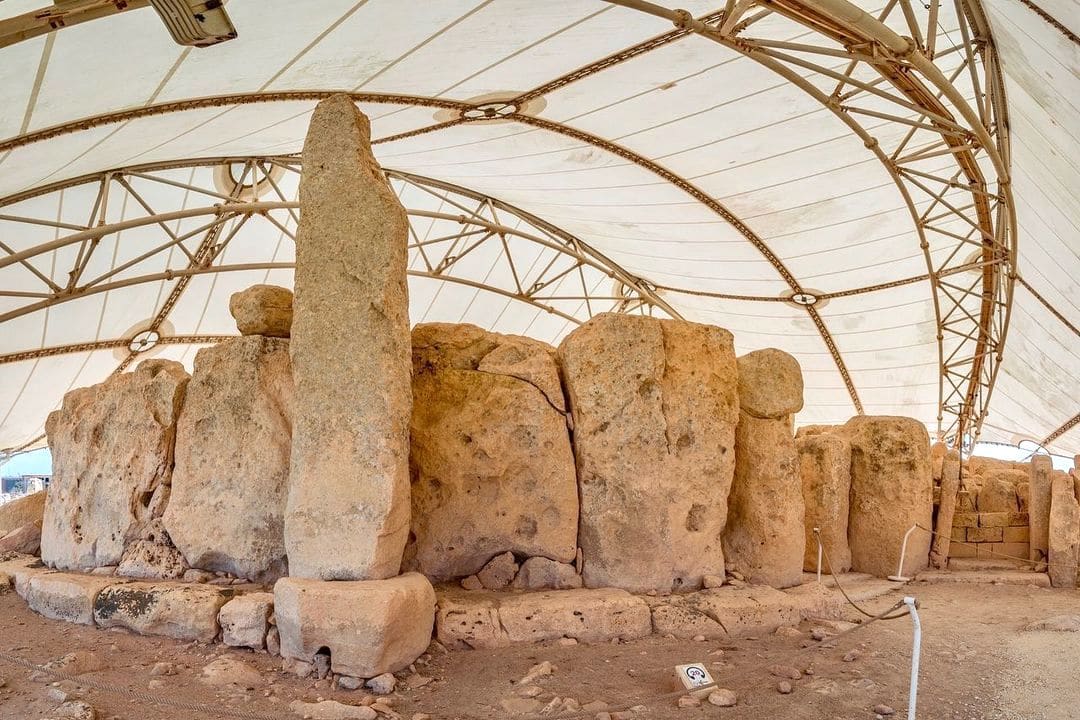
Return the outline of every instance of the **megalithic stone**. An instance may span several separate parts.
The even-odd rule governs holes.
[[[1031,477],[1029,485],[1029,544],[1029,559],[1034,563],[1037,571],[1045,572],[1049,548],[1049,520],[1051,505],[1052,461],[1050,457],[1045,455],[1035,455],[1030,462]]]
[[[407,215],[371,153],[369,121],[346,95],[336,95],[317,104],[304,145],[300,192],[301,214],[297,239],[291,354],[296,391],[289,492],[285,520],[285,541],[291,576],[328,580],[384,579],[398,573],[411,522],[408,464],[411,405],[411,352],[407,284]]]
[[[941,487],[940,502],[935,529],[936,534],[933,539],[930,560],[934,567],[941,569],[946,567],[950,551],[952,527],[957,504],[957,495],[960,488],[960,478],[961,462],[959,453],[955,450],[948,450],[943,459],[941,475]]]
[[[1080,506],[1075,495],[1072,477],[1064,471],[1052,471],[1050,510],[1048,520],[1048,536],[1047,569],[1052,586],[1058,588],[1077,588],[1077,566],[1080,561]]]

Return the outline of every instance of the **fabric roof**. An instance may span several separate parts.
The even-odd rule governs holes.
[[[298,154],[318,91],[359,92],[383,167],[428,178],[520,208],[494,222],[541,233],[523,214],[579,240],[631,277],[640,278],[681,317],[730,328],[740,353],[771,345],[795,354],[804,368],[807,403],[797,423],[842,423],[858,411],[914,416],[938,430],[940,366],[938,324],[926,260],[944,264],[956,249],[937,234],[924,254],[911,213],[888,170],[840,118],[791,80],[733,49],[634,9],[598,1],[444,0],[415,9],[393,0],[321,0],[315,3],[233,0],[226,6],[240,37],[203,50],[175,46],[152,9],[133,10],[0,48],[0,253],[16,254],[90,227],[223,202],[191,187],[215,188],[214,169],[188,160]],[[985,3],[1006,82],[1018,281],[1012,297],[1007,340],[980,438],[994,441],[1045,440],[1077,415],[1080,384],[1078,269],[1080,86],[1076,0],[1042,0],[1043,18],[1022,0]],[[177,296],[177,277],[115,288],[0,321],[0,450],[35,442],[66,389],[99,382],[132,358],[127,340],[161,316],[160,335],[179,339],[143,354],[191,362],[198,346],[236,332],[227,310],[228,294],[258,281],[291,285],[291,269],[263,269],[193,275]],[[479,286],[513,284],[516,267],[481,248],[460,266],[472,285],[417,275],[410,279],[413,321],[467,321],[556,343],[575,323]],[[138,226],[101,238],[80,277],[109,276],[113,282],[184,267],[198,250],[206,215]],[[46,280],[65,288],[89,244],[81,242],[0,267],[0,319],[52,292]],[[293,217],[283,209],[220,229],[235,234],[215,264],[291,263]],[[744,32],[790,44],[822,42],[821,34],[775,12],[756,21]],[[67,185],[76,178],[136,165],[152,168],[100,208],[97,181]],[[464,123],[461,107],[518,98],[519,118]],[[962,23],[951,1],[938,7],[939,43],[964,46]],[[447,198],[399,182],[407,208],[447,213]],[[864,114],[861,121],[885,147],[912,131],[903,123]],[[584,302],[564,288],[557,308],[580,321],[615,302]],[[262,201],[294,200],[297,174],[285,171]],[[619,292],[598,270],[579,282],[597,299]],[[793,290],[781,267],[809,294],[823,296],[812,310],[784,300]],[[680,2],[694,17],[718,17],[723,1]],[[4,0],[0,21],[41,6],[40,0]],[[876,17],[895,5],[927,15],[923,3],[857,2]],[[1080,453],[1080,430],[1052,439],[1054,452]],[[417,237],[439,237],[438,221],[414,219]],[[799,74],[827,93],[836,82],[803,67]],[[960,67],[960,51],[934,58],[946,75]],[[910,33],[898,8],[882,21],[902,35]],[[923,159],[923,170],[946,172],[951,157]],[[192,238],[140,260],[169,236]],[[971,101],[977,90],[959,73],[956,87]],[[841,72],[847,61],[818,55],[817,62]],[[539,249],[527,266],[540,273]]]

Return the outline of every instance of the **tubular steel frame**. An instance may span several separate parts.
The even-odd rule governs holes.
[[[27,303],[0,314],[0,325],[29,313],[115,289],[159,281],[178,280],[149,324],[138,329],[159,332],[193,276],[243,270],[292,269],[293,262],[221,263],[224,250],[252,218],[261,217],[283,235],[295,241],[298,201],[285,195],[274,171],[300,173],[300,159],[294,156],[260,158],[218,158],[136,166],[99,173],[15,195],[0,202],[0,222],[50,227],[68,234],[17,252],[0,240],[0,269],[21,264],[41,285],[34,290],[0,291],[1,296],[25,298]],[[680,317],[648,284],[629,273],[573,235],[518,208],[463,187],[388,169],[385,175],[400,196],[408,189],[420,192],[451,212],[410,209],[410,275],[464,285],[520,301],[577,325],[600,311]],[[92,206],[82,209],[87,225],[3,212],[19,202],[82,185],[97,186]],[[84,274],[102,239],[137,227],[159,227],[164,241],[89,279]],[[212,205],[161,212],[136,188],[136,181],[171,186],[188,194],[220,200]],[[159,173],[183,167],[243,167],[230,192],[198,184],[181,182]],[[118,338],[10,353],[0,356],[0,364],[60,354],[125,346],[131,338]],[[495,261],[505,263],[505,280],[471,276],[462,270],[464,257],[484,247],[495,248]],[[43,273],[32,261],[47,253],[74,245],[79,249],[62,285]],[[183,264],[152,273],[130,274],[142,263],[165,255],[179,258]],[[122,202],[136,205],[146,214],[108,223],[109,207]],[[195,218],[201,224],[181,234],[170,227],[171,222]],[[206,342],[204,336],[165,336],[158,343]],[[243,199],[253,187],[263,188],[271,200]],[[414,228],[420,218],[431,222],[425,233]],[[139,353],[132,351],[116,371],[122,371]],[[432,237],[433,228],[452,228],[451,232]],[[597,289],[600,279],[608,286]]]
[[[984,420],[1006,338],[1016,270],[1016,223],[1009,178],[1008,122],[1001,70],[980,0],[889,0],[876,18],[843,0],[727,0],[723,9],[695,20],[689,13],[635,0],[608,1],[671,20],[675,29],[587,65],[505,102],[513,108],[501,118],[572,137],[623,157],[666,179],[721,215],[757,247],[796,293],[801,287],[760,237],[711,197],[671,171],[606,139],[524,113],[523,102],[695,33],[766,66],[815,98],[854,132],[889,173],[913,219],[926,261],[937,320],[940,375],[938,435],[958,445],[974,441]],[[319,100],[334,92],[298,90],[189,99],[121,111],[34,131],[0,142],[0,152],[76,131],[168,112],[280,100]],[[647,281],[630,276],[576,239],[548,225],[542,232],[570,251],[570,257],[586,258],[607,269],[625,293],[621,307],[644,312],[656,308],[676,316]],[[377,140],[386,143],[478,120],[470,104],[444,98],[352,92],[357,101],[442,108],[458,113],[456,118]],[[193,251],[171,237],[171,246],[179,246],[190,262],[174,274],[184,278],[214,269],[224,223],[216,214]],[[794,43],[753,33],[776,23],[759,23],[771,16],[785,18],[815,32],[812,41]],[[862,408],[840,353],[814,306],[805,306],[835,361],[858,412]],[[221,212],[245,220],[258,213],[272,222],[284,207],[249,208],[247,213],[233,206]],[[484,206],[482,194],[403,175],[403,181],[425,181],[432,190],[458,193]],[[520,284],[501,293],[539,306],[543,299]],[[31,270],[48,288],[37,300],[48,300],[76,288],[59,288],[39,271]],[[945,9],[953,13],[960,41],[954,43],[939,23]],[[420,270],[452,282],[455,260],[442,269],[437,262]],[[485,211],[525,215],[490,199]],[[871,131],[861,119],[886,123],[886,130]],[[263,159],[264,163],[295,164],[294,158]],[[191,166],[192,161],[177,161],[156,168]],[[96,240],[88,236],[79,241],[91,252]],[[52,186],[17,196],[23,198],[57,188]],[[923,279],[912,278],[882,285],[887,287]],[[544,222],[529,215],[527,222],[534,227]],[[582,258],[579,268],[594,267]]]
[[[939,22],[943,0],[915,4],[908,0],[890,0],[876,18],[844,0],[729,0],[722,16],[715,24],[693,19],[689,13],[638,0],[607,0],[612,3],[661,17],[769,67],[817,100],[860,137],[890,175],[911,214],[928,267],[938,325],[939,377],[938,435],[955,446],[968,447],[977,438],[987,413],[1006,338],[1016,272],[1016,218],[1010,183],[1008,125],[1003,80],[988,23],[978,0],[953,0],[962,43],[952,44]],[[751,34],[758,22],[775,12],[815,32],[814,40],[796,43]],[[903,135],[875,134],[860,122],[860,117],[887,121],[891,127],[906,127]],[[966,278],[954,271],[967,264],[974,250],[980,269]],[[901,36],[885,24],[891,19],[911,34]]]

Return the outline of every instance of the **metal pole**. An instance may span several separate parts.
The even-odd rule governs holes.
[[[909,695],[908,720],[916,720],[916,713],[917,693],[921,643],[921,624],[917,609],[917,600],[912,597],[905,597],[904,602],[908,607],[913,623],[913,637],[912,666],[910,680]]]
[[[897,582],[908,582],[911,578],[903,576],[903,570],[908,540],[911,534],[917,527],[917,524],[910,527],[905,534],[903,539],[901,551],[898,568],[896,575],[888,576],[888,579]]]

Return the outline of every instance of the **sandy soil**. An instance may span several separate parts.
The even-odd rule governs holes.
[[[871,708],[881,702],[895,708],[897,718],[906,716],[912,628],[909,618],[876,624],[841,638],[831,650],[809,639],[810,622],[802,624],[802,636],[779,634],[720,642],[694,642],[655,638],[625,644],[530,647],[451,653],[434,652],[417,663],[416,672],[433,680],[419,689],[400,689],[392,696],[395,710],[407,720],[420,711],[438,720],[511,717],[499,702],[514,695],[517,681],[538,661],[549,660],[558,667],[552,676],[536,683],[544,690],[538,698],[573,697],[582,704],[600,700],[612,706],[643,705],[632,717],[653,720],[716,718],[754,720],[875,718]],[[1080,717],[1080,685],[1074,672],[1080,655],[1080,633],[1021,632],[1026,623],[1060,614],[1080,612],[1080,592],[1009,586],[915,584],[905,589],[921,601],[924,638],[917,717],[936,720],[1062,720]],[[30,612],[14,593],[0,595],[0,650],[43,663],[76,649],[91,650],[105,660],[107,669],[82,676],[154,696],[168,702],[207,703],[220,710],[210,713],[158,706],[124,695],[62,685],[93,705],[102,719],[150,720],[223,716],[222,707],[268,718],[299,718],[289,707],[290,701],[323,698],[358,704],[365,693],[331,689],[326,681],[300,680],[280,672],[279,660],[264,654],[140,636],[48,621]],[[0,719],[46,718],[57,704],[57,688],[31,679],[29,671],[0,660]],[[673,665],[696,660],[710,665],[715,679],[738,694],[738,706],[677,708],[675,698],[657,698],[674,690]],[[204,666],[220,655],[241,660],[260,670],[264,683],[247,691],[208,686],[199,679]],[[791,695],[781,695],[768,668],[778,662],[813,672],[798,681]],[[177,674],[153,678],[149,669],[160,660],[175,664]],[[900,597],[899,593],[867,604],[875,610],[887,607]],[[844,663],[843,655],[857,649],[859,658]]]

